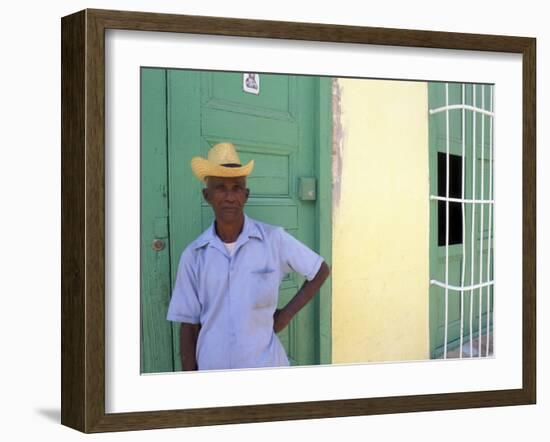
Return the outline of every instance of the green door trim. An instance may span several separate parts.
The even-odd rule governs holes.
[[[318,103],[316,119],[318,125],[317,132],[318,138],[317,143],[316,167],[319,179],[318,194],[318,203],[316,209],[316,213],[319,224],[317,230],[318,235],[317,242],[320,254],[332,267],[332,123],[332,85],[333,79],[329,77],[320,77],[318,84]],[[332,364],[332,280],[330,276],[320,290],[318,303],[319,311],[317,317],[319,321],[319,352],[318,359],[320,364]]]

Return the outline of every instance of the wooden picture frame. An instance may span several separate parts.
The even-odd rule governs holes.
[[[100,10],[84,10],[62,19],[62,313],[62,424],[86,432],[97,432],[333,417],[528,404],[536,402],[536,64],[536,42],[534,38],[333,25]],[[286,403],[123,413],[105,413],[105,90],[105,33],[107,29],[151,31],[376,45],[484,51],[521,54],[523,74],[523,166],[523,238],[522,387],[517,389]]]

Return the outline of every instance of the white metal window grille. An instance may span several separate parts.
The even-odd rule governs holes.
[[[470,357],[488,357],[490,353],[490,339],[492,319],[494,308],[491,304],[491,293],[494,298],[494,279],[492,274],[493,236],[493,134],[493,87],[489,85],[478,85],[468,86],[471,104],[467,104],[466,95],[466,85],[461,85],[461,103],[449,103],[449,83],[445,87],[445,105],[429,109],[430,116],[443,113],[445,120],[445,190],[444,194],[430,194],[431,203],[445,209],[444,281],[431,276],[430,284],[440,288],[436,295],[444,297],[444,317],[443,358],[448,358],[449,330],[449,300],[451,296],[458,296],[460,300],[460,328],[458,346],[460,359],[465,354]],[[458,284],[449,282],[449,206],[453,203],[460,203],[461,207],[462,250],[460,280]],[[451,155],[450,148],[451,132],[461,134],[462,151],[461,184],[461,197],[451,196],[449,190]],[[450,126],[450,117],[453,112],[461,112],[460,131]],[[486,324],[482,324],[482,301],[486,308]],[[485,349],[482,353],[482,331],[485,327]],[[477,308],[477,324],[474,323],[474,312]],[[469,195],[465,193],[465,188],[470,188]],[[477,337],[477,348],[472,347]],[[463,347],[466,342],[466,347],[470,351],[463,351]],[[465,299],[470,304],[465,307]],[[466,132],[467,124],[470,137]],[[437,151],[444,150],[442,145]],[[468,176],[471,182],[465,181]],[[484,155],[488,150],[488,158]],[[430,247],[438,247],[432,243]],[[477,333],[473,332],[477,325]],[[466,317],[466,307],[469,313]]]

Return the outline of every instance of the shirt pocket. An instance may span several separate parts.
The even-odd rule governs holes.
[[[251,289],[251,300],[253,308],[260,309],[260,308],[275,307],[277,302],[278,294],[278,286],[277,273],[274,268],[266,267],[255,269],[251,270],[251,280],[252,284]]]

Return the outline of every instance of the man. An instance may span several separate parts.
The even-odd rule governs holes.
[[[288,358],[276,334],[285,328],[298,311],[309,302],[329,275],[329,267],[321,257],[280,228],[253,220],[243,213],[250,192],[246,187],[246,178],[253,169],[254,161],[242,166],[232,143],[219,143],[211,148],[207,159],[199,157],[192,158],[191,166],[195,176],[206,183],[202,196],[213,208],[215,216],[213,224],[185,249],[181,256],[167,319],[181,323],[180,336],[180,349],[183,370],[197,370],[289,366]],[[307,280],[298,292],[284,308],[277,310],[279,286],[284,276],[293,271],[302,274]]]

